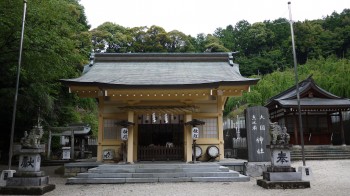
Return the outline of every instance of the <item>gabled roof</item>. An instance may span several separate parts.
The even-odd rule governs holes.
[[[298,84],[299,86],[300,100],[300,104],[302,108],[346,108],[350,109],[350,100],[348,99],[342,98],[331,93],[323,89],[317,85],[314,81],[311,76],[306,79],[302,81]],[[296,84],[294,86],[271,98],[265,106],[269,108],[273,108],[277,105],[283,108],[296,108],[298,103],[297,101],[297,97]]]
[[[91,128],[89,124],[81,123],[69,124],[69,125],[65,127],[51,127],[52,130],[59,130],[62,132],[58,133],[52,133],[52,135],[65,136],[71,136],[71,132],[72,130],[75,136],[82,135],[88,135],[92,133]]]
[[[106,86],[120,88],[145,87],[159,87],[184,86],[200,86],[237,85],[249,85],[256,84],[258,79],[245,78],[240,74],[238,65],[233,63],[231,53],[134,53],[122,54],[118,53],[108,54],[95,54],[94,63],[89,66],[90,68],[85,74],[78,78],[72,79],[63,79],[62,82],[68,85],[87,85]]]

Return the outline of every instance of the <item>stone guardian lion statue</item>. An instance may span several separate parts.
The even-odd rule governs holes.
[[[271,140],[271,144],[276,145],[285,145],[289,144],[290,139],[290,135],[287,132],[287,131],[286,127],[281,128],[281,126],[276,123],[278,122],[271,123],[270,121],[270,130]]]

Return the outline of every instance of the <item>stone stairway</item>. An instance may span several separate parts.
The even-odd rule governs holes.
[[[181,163],[177,164],[128,164],[124,165],[118,164],[103,164],[95,168],[90,169],[85,173],[79,173],[76,177],[68,178],[66,184],[109,184],[132,183],[143,183],[166,182],[241,182],[250,181],[249,177],[242,175],[235,171],[229,170],[228,168],[215,163],[202,163],[192,164]]]
[[[327,145],[325,146],[305,146],[304,152],[306,161],[307,160],[324,160],[328,159],[331,160],[346,159],[350,159],[350,147],[346,146],[335,146]],[[291,153],[291,157],[293,161],[300,160],[302,160],[302,156],[301,147],[293,147],[293,149]]]

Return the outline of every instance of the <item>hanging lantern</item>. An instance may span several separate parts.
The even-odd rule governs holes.
[[[192,130],[192,139],[195,140],[199,138],[199,131],[198,127],[193,127]]]

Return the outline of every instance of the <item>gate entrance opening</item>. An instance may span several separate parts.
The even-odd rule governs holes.
[[[184,124],[138,124],[138,160],[141,161],[159,161],[180,160],[184,160]]]

